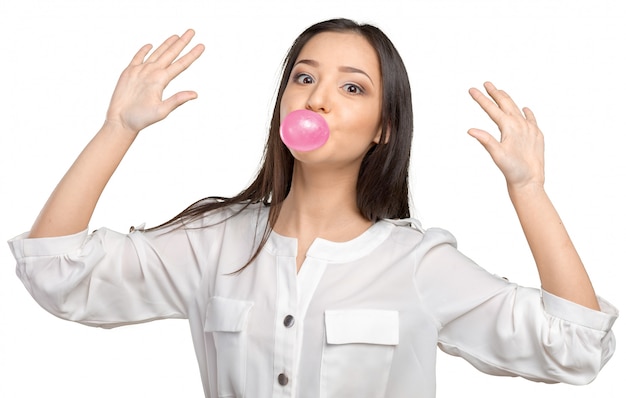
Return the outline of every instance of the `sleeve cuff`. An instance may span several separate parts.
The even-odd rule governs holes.
[[[81,247],[87,236],[87,229],[71,235],[55,237],[33,238],[28,238],[29,232],[23,233],[9,240],[8,243],[16,259],[33,256],[53,256],[67,253]]]
[[[616,307],[600,297],[598,299],[600,305],[601,311],[596,311],[554,295],[542,289],[542,298],[545,310],[549,314],[560,319],[593,329],[604,331],[609,331],[617,318],[619,313]]]

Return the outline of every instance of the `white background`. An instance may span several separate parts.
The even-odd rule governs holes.
[[[312,23],[339,15],[375,24],[388,34],[403,56],[411,79],[416,117],[411,183],[416,214],[427,227],[442,226],[457,235],[460,250],[489,270],[524,285],[539,286],[536,271],[506,193],[502,177],[483,148],[465,133],[471,126],[498,131],[466,92],[488,80],[507,90],[519,104],[534,110],[546,138],[547,190],[559,210],[595,284],[597,292],[621,308],[626,308],[623,278],[626,218],[624,214],[626,171],[624,149],[626,14],[618,1],[283,1],[156,1],[2,0],[0,7],[1,84],[0,89],[0,237],[5,240],[28,229],[48,195],[84,145],[101,125],[117,76],[144,43],[157,43],[192,26],[208,50],[190,69],[171,84],[168,93],[184,89],[196,90],[200,97],[142,133],[106,189],[89,227],[107,226],[122,231],[143,222],[155,226],[195,200],[208,195],[232,195],[248,184],[260,160],[281,60],[295,37]],[[0,251],[0,397],[201,397],[201,385],[186,321],[164,321],[106,331],[59,320],[38,307],[15,276],[13,258],[7,248]],[[441,354],[438,363],[438,397],[624,397],[624,329],[619,319],[614,329],[618,339],[618,351],[593,384],[581,387],[538,384],[515,378],[485,376],[460,359]]]

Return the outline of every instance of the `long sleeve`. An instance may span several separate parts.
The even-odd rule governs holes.
[[[188,305],[201,280],[201,269],[197,259],[202,257],[187,229],[181,228],[146,232],[137,230],[126,235],[102,228],[90,234],[85,231],[69,236],[49,238],[28,239],[26,233],[8,241],[17,262],[17,274],[33,297],[42,307],[58,317],[94,326],[111,327],[163,318],[186,318]]]
[[[455,239],[446,231],[433,229],[427,232],[422,244],[426,251],[422,257],[416,273],[416,281],[420,295],[439,327],[439,346],[444,352],[462,357],[483,372],[496,375],[519,376],[535,381],[583,384],[590,383],[613,354],[615,347],[615,338],[610,329],[617,316],[617,310],[607,302],[600,298],[602,312],[594,311],[567,301],[541,290],[522,287],[487,272],[457,251]]]

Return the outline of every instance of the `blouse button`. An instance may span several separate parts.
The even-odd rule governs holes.
[[[291,315],[287,315],[284,319],[283,323],[286,328],[291,328],[295,323],[295,318]]]
[[[282,374],[279,374],[277,379],[279,384],[282,386],[283,386],[287,385],[289,380],[287,376],[284,373],[280,373]]]

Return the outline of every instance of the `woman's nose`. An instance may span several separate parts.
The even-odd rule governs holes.
[[[313,87],[307,100],[306,109],[316,112],[328,113],[331,109],[331,103],[330,87],[327,87],[322,84],[318,83]]]

